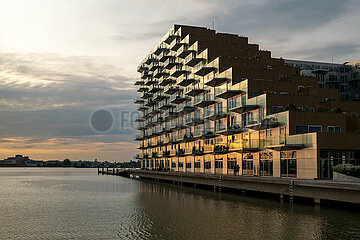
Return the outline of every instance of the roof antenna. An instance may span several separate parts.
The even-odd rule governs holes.
[[[213,29],[214,31],[215,29],[215,21],[212,21]]]

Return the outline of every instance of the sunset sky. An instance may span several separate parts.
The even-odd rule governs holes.
[[[276,0],[272,1],[260,0],[150,0],[0,0],[0,159],[17,154],[29,155],[33,159],[47,160],[68,158],[75,160],[128,161],[137,150],[133,137],[136,132],[128,117],[136,109],[133,100],[137,94],[133,82],[139,75],[136,71],[137,65],[156,44],[174,23],[211,27],[215,20],[215,29],[220,32],[229,32],[249,37],[250,42],[260,44],[261,49],[271,50],[274,57],[334,62],[340,63],[360,59],[360,19],[359,15],[360,0]],[[95,132],[89,123],[90,115],[98,109],[106,109],[111,112],[115,119],[113,128],[105,133]]]

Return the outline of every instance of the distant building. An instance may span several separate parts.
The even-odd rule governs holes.
[[[10,157],[1,161],[0,160],[0,165],[27,165],[27,163],[31,161],[28,156],[17,155],[14,157]]]
[[[300,68],[300,75],[310,77],[317,77],[319,88],[333,88],[339,90],[339,96],[340,100],[360,100],[360,60],[354,62],[341,64],[336,63],[318,62],[311,61],[289,60],[285,60],[285,63],[287,66]]]

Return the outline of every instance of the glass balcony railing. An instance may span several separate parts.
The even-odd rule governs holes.
[[[204,153],[210,153],[208,152],[213,153],[214,151],[214,145],[204,145]]]

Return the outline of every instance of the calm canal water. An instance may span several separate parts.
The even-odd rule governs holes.
[[[97,169],[4,168],[0,168],[0,239],[360,239],[360,214],[354,211],[333,209],[322,206],[318,207],[306,205],[282,203],[272,200],[255,198],[214,192],[166,184],[140,181],[113,176],[97,176]]]

